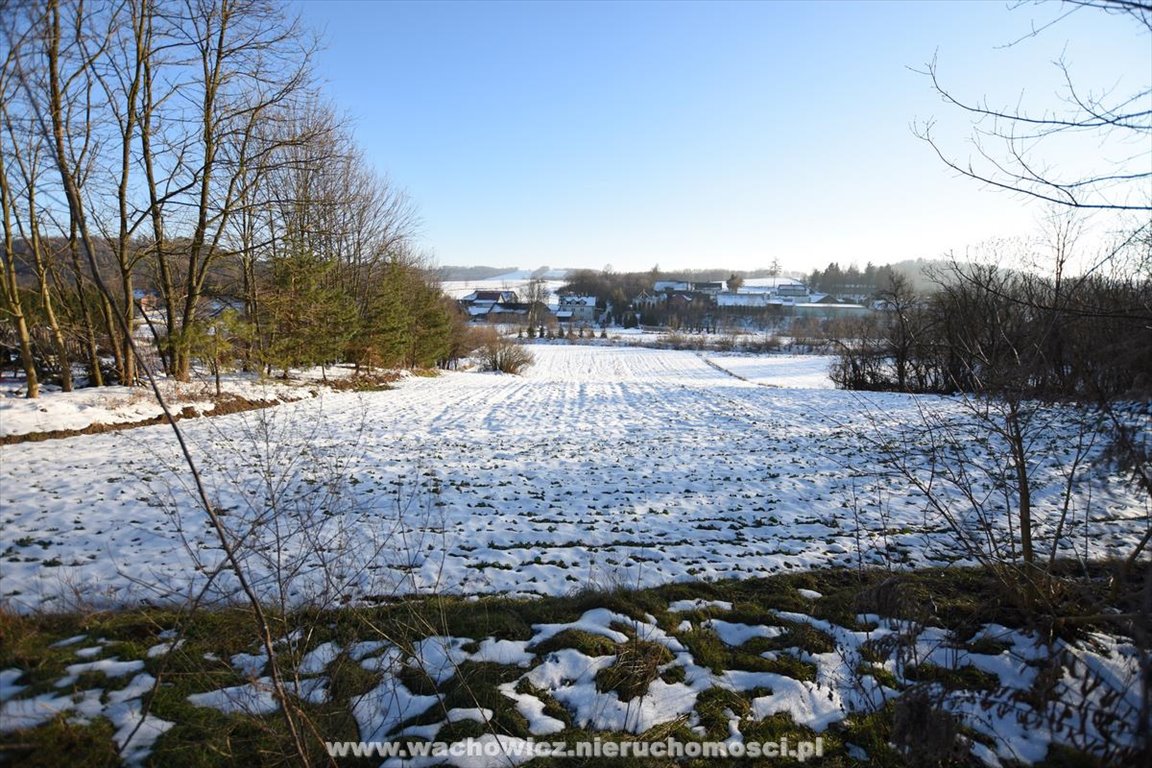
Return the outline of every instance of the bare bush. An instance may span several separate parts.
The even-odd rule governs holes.
[[[512,374],[518,374],[535,362],[534,356],[528,348],[514,340],[508,339],[501,336],[493,329],[489,329],[475,354],[482,370]]]

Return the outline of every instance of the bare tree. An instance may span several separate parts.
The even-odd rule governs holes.
[[[955,92],[942,78],[936,57],[922,70],[944,102],[971,118],[974,155],[965,160],[941,144],[933,133],[934,120],[917,126],[915,132],[933,148],[941,161],[959,174],[989,186],[1073,208],[1147,213],[1152,210],[1152,88],[1147,82],[1125,93],[1087,91],[1077,84],[1067,60],[1061,58],[1055,63],[1063,80],[1062,104],[1056,107],[997,106],[986,99],[969,99]],[[1053,21],[1010,44],[1016,45],[1077,13],[1095,8],[1133,21],[1143,35],[1152,34],[1152,4],[1143,0],[1064,0],[1068,9]],[[1100,161],[1098,170],[1084,175],[1063,176],[1057,169],[1055,154],[1058,142],[1081,138],[1101,146],[1118,147],[1118,161]],[[1139,74],[1147,75],[1152,65]]]
[[[522,287],[520,297],[522,302],[528,304],[528,312],[527,323],[531,328],[539,324],[542,317],[542,310],[546,308],[549,291],[546,283],[541,277],[535,276]]]

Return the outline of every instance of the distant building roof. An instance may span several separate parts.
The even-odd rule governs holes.
[[[558,296],[558,302],[560,306],[578,306],[595,307],[597,302],[595,296],[585,296],[570,294]]]
[[[516,302],[518,297],[515,291],[508,290],[492,291],[476,291],[463,297],[460,301],[469,303],[482,302]]]

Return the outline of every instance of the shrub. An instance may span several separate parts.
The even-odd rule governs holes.
[[[512,374],[518,374],[535,362],[534,356],[528,348],[514,341],[501,337],[493,329],[479,348],[477,354],[482,369],[486,371],[496,371]]]

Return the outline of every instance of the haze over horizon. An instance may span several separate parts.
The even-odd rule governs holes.
[[[316,66],[338,108],[347,112],[370,161],[411,196],[421,216],[420,244],[438,264],[613,269],[764,269],[776,259],[785,270],[806,272],[834,261],[859,265],[938,257],[996,239],[1033,235],[1045,207],[956,176],[913,131],[931,120],[941,144],[963,162],[972,152],[968,117],[942,101],[920,69],[935,56],[943,84],[967,101],[1039,111],[1059,109],[1063,74],[1052,62],[1063,56],[1079,86],[1097,92],[1134,90],[1151,65],[1148,40],[1122,18],[1052,2],[1010,8],[995,2],[372,3],[299,1],[303,20],[325,34]],[[1044,158],[1059,167],[1077,166],[1086,150],[1078,145],[1070,156]]]

